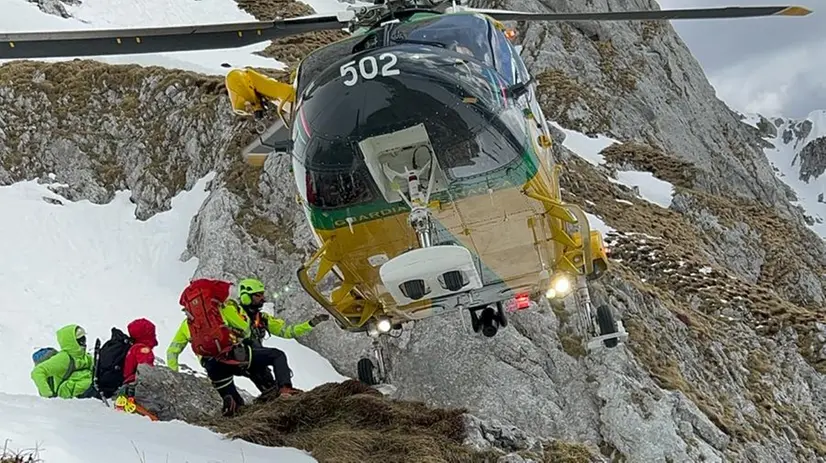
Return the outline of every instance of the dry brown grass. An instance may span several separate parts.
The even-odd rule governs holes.
[[[309,33],[273,40],[271,44],[259,54],[274,58],[284,63],[290,68],[294,68],[298,61],[315,49],[341,39],[346,38],[349,34],[334,30]],[[273,20],[277,17],[289,18],[313,14],[316,13],[310,6],[304,3],[291,0],[236,0],[240,7],[258,20],[265,21]]]
[[[320,462],[328,461],[361,463],[420,462],[425,463],[448,462],[494,462],[499,454],[493,451],[477,452],[463,444],[466,434],[463,415],[467,410],[431,408],[419,402],[389,400],[373,389],[354,379],[340,383],[329,383],[294,397],[274,398],[247,406],[234,418],[215,418],[202,424],[231,438],[238,438],[261,445],[294,447],[308,451]]]
[[[26,450],[14,451],[8,448],[8,441],[6,441],[2,449],[0,449],[0,463],[40,463],[44,461],[39,456],[39,452],[37,449],[31,450]]]
[[[543,463],[588,463],[594,460],[590,451],[582,444],[560,441],[555,441],[544,446]]]
[[[625,164],[633,167],[638,170],[648,171],[658,178],[684,188],[692,188],[698,169],[691,164],[666,154],[662,151],[649,145],[633,141],[624,143],[611,145],[600,152],[609,163],[621,165]]]
[[[577,77],[569,75],[559,69],[549,69],[537,75],[539,101],[544,114],[548,119],[556,121],[564,127],[587,134],[597,131],[608,131],[610,126],[610,112],[604,99],[589,85],[583,82]],[[573,119],[568,116],[568,111],[578,107],[586,109],[590,116],[586,119]]]
[[[0,164],[12,171],[14,180],[21,180],[47,171],[37,153],[14,148],[28,145],[22,141],[31,136],[29,128],[38,111],[46,110],[48,123],[40,131],[53,137],[69,140],[89,155],[92,171],[102,184],[110,191],[126,187],[126,172],[121,161],[112,155],[123,141],[99,128],[103,120],[128,120],[134,132],[140,132],[148,148],[150,163],[144,175],[153,176],[173,192],[181,191],[185,185],[189,161],[180,157],[170,157],[161,147],[169,138],[169,129],[162,118],[148,113],[137,95],[152,93],[158,98],[165,98],[164,92],[171,87],[198,98],[197,103],[180,110],[181,117],[202,118],[205,124],[213,122],[216,117],[213,109],[226,92],[222,79],[180,70],[169,70],[154,66],[124,65],[115,66],[88,60],[75,60],[55,63],[43,63],[28,61],[11,62],[0,66],[0,86],[16,98],[25,97],[37,108],[26,110],[11,104],[5,115],[5,144],[12,148],[0,154]],[[107,97],[120,103],[110,106]]]

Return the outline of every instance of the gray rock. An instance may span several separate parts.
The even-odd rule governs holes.
[[[819,178],[826,170],[826,137],[821,137],[810,141],[804,146],[799,155],[800,159],[800,180],[809,183],[815,179]]]
[[[468,435],[465,443],[477,450],[485,450],[491,448],[496,448],[508,452],[512,452],[520,450],[541,451],[542,447],[540,442],[536,439],[526,434],[514,426],[502,423],[497,420],[483,420],[475,416],[465,414],[465,425]]]
[[[78,0],[27,0],[28,2],[36,5],[39,9],[45,13],[65,18],[71,18],[72,16],[67,11],[65,5],[78,5],[82,2]]]
[[[154,367],[142,364],[138,366],[137,380],[135,386],[135,401],[157,416],[161,421],[180,420],[192,423],[201,421],[220,414],[222,406],[222,399],[205,376],[192,374],[175,372],[167,368],[158,366]],[[246,402],[250,402],[255,398],[239,387],[239,391]]]

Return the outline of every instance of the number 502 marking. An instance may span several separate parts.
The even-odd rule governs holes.
[[[380,70],[382,76],[392,76],[400,74],[399,70],[394,68],[398,60],[397,56],[391,53],[384,53],[379,56],[379,60],[383,60],[387,57],[388,61],[380,68],[375,57],[371,56],[365,57],[358,61],[358,68],[355,60],[348,62],[341,66],[340,71],[342,78],[348,75],[352,75],[342,83],[347,86],[352,86],[357,83],[359,75],[364,79],[369,80],[374,78],[378,75]]]

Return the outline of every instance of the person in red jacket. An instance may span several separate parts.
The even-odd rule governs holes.
[[[136,379],[137,368],[139,364],[145,364],[153,366],[155,357],[152,349],[158,345],[156,334],[156,327],[152,322],[144,318],[140,318],[133,321],[127,325],[128,334],[134,342],[127,354],[124,363],[123,371],[124,379],[124,384],[133,383]]]

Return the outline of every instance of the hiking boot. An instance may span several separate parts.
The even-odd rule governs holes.
[[[261,392],[257,400],[266,400],[272,398],[276,398],[280,396],[280,389],[276,386],[272,386],[272,387]]]
[[[235,415],[239,408],[238,404],[231,395],[225,395],[223,398],[222,415],[226,417],[231,417]]]
[[[296,389],[291,386],[284,386],[279,389],[279,395],[283,397],[287,397],[302,393],[303,391]]]

